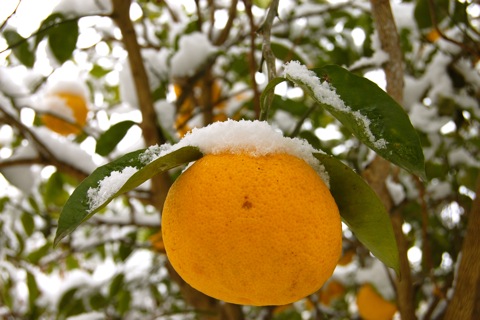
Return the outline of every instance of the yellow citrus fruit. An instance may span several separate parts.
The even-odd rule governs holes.
[[[333,301],[334,301],[345,295],[346,291],[344,285],[337,280],[330,280],[319,292],[319,299],[321,303],[327,306],[331,305]]]
[[[199,80],[194,86],[190,95],[186,97],[181,106],[179,107],[175,123],[175,127],[181,138],[186,134],[192,130],[188,123],[194,115],[194,110],[197,106],[201,106],[205,107],[206,104],[213,104],[213,121],[225,121],[227,117],[224,111],[226,105],[225,101],[221,101],[221,88],[218,81],[213,81],[210,86],[205,86],[205,82],[203,80]],[[182,87],[178,84],[174,84],[174,91],[177,97],[181,96],[183,91]],[[211,92],[205,92],[206,87]]]
[[[316,171],[303,160],[291,155],[279,153],[255,157],[245,153],[233,154],[224,153],[206,155],[181,174],[169,190],[162,215],[162,229],[164,245],[171,264],[184,280],[199,291],[218,299],[232,303],[254,305],[284,305],[298,300],[317,291],[332,274],[342,251],[342,239],[341,222],[337,206],[327,187]]]
[[[345,266],[351,263],[352,262],[355,255],[355,250],[351,249],[353,250],[347,250],[341,257],[338,262],[338,265],[343,266]]]
[[[87,120],[88,108],[85,100],[82,96],[70,93],[57,93],[52,96],[59,98],[63,100],[66,107],[70,108],[72,113],[72,117],[75,121],[75,123],[70,123],[64,120],[61,116],[59,118],[53,114],[45,114],[40,117],[44,125],[51,130],[58,133],[62,135],[77,134],[81,133],[81,128],[85,126]]]
[[[356,302],[358,307],[358,311],[361,317],[366,320],[388,320],[392,319],[394,315],[397,311],[397,308],[395,304],[391,302],[384,299],[375,289],[371,284],[365,284],[360,287],[357,293],[357,297]]]

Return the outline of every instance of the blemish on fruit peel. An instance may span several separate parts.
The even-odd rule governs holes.
[[[351,114],[362,127],[368,139],[376,148],[381,149],[386,148],[387,142],[385,139],[377,139],[370,129],[371,121],[359,111],[354,111],[348,106],[344,102],[336,92],[334,87],[326,81],[321,82],[314,72],[310,70],[304,65],[297,61],[290,61],[284,65],[284,76],[293,80],[301,82],[311,89],[316,99],[323,103],[331,106],[338,111]]]
[[[255,157],[264,156],[269,154],[284,153],[292,155],[302,159],[315,169],[328,187],[329,185],[329,177],[324,167],[317,158],[313,157],[313,153],[321,151],[315,149],[303,139],[284,137],[281,132],[277,131],[266,122],[255,120],[254,121],[244,120],[237,121],[233,120],[228,120],[221,122],[216,122],[201,128],[195,128],[177,143],[174,145],[165,144],[160,146],[153,146],[149,148],[141,155],[140,160],[146,164],[158,158],[183,147],[190,146],[198,147],[203,154],[211,154],[230,153],[234,154],[243,153],[248,153]]]

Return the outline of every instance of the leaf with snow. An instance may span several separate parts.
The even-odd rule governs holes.
[[[293,61],[285,65],[285,77],[305,90],[312,98],[326,109],[346,127],[361,141],[378,154],[393,163],[426,180],[423,152],[419,138],[406,113],[398,103],[374,83],[367,79],[356,75],[339,66],[331,65],[316,69],[309,70],[298,62]]]
[[[387,266],[399,273],[399,261],[398,250],[393,230],[388,213],[380,200],[376,194],[361,177],[350,168],[332,156],[320,153],[314,153],[315,157],[319,160],[326,169],[330,177],[330,190],[338,206],[342,219],[352,231],[360,242],[376,256],[381,261]]]
[[[122,194],[132,190],[154,176],[181,165],[198,159],[203,155],[197,147],[188,146],[169,152],[164,152],[158,155],[151,155],[151,149],[143,149],[129,153],[116,160],[98,168],[78,186],[67,201],[60,215],[54,245],[58,245],[59,241],[72,232],[82,223],[87,220],[104,207],[113,199]]]

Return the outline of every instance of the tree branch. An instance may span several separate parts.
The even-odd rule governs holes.
[[[122,34],[122,41],[127,52],[139,105],[140,110],[142,114],[142,121],[140,125],[145,142],[147,146],[166,143],[166,139],[157,125],[157,116],[154,107],[154,102],[151,92],[148,78],[135,31],[129,15],[131,0],[112,0],[113,6],[112,18],[120,29]],[[168,173],[163,173],[152,178],[152,191],[155,202],[155,207],[161,212],[171,181]]]
[[[389,59],[383,66],[387,82],[387,92],[401,105],[403,101],[403,91],[404,83],[403,60],[399,37],[397,31],[389,0],[371,0],[372,14],[382,49],[389,55]],[[405,320],[411,320],[416,319],[414,305],[414,295],[409,262],[407,254],[408,247],[408,243],[402,229],[403,219],[400,210],[393,210],[391,218],[399,252],[401,278],[396,279],[397,302],[401,318]],[[389,162],[377,156],[369,168],[369,172],[376,182],[372,187],[380,196],[386,206],[388,211],[392,211],[392,200],[386,187],[385,182],[389,174],[392,167]]]
[[[475,198],[468,219],[468,223],[464,240],[462,247],[459,267],[456,273],[456,282],[453,296],[447,308],[444,320],[457,319],[480,319],[480,251],[480,174],[477,178],[477,188]]]

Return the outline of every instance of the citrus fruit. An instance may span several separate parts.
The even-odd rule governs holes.
[[[185,281],[198,290],[210,296],[231,303],[253,305],[284,305],[298,300],[317,291],[332,274],[342,251],[342,236],[340,216],[335,202],[328,188],[315,170],[301,158],[285,153],[276,153],[254,156],[246,152],[234,153],[223,152],[216,154],[207,154],[182,173],[169,190],[162,215],[162,235],[167,255],[173,267]]]
[[[175,123],[175,127],[181,138],[192,129],[188,123],[194,117],[194,110],[196,107],[203,106],[202,108],[208,108],[209,103],[214,105],[211,106],[213,114],[212,121],[223,121],[227,120],[225,113],[226,102],[221,100],[221,88],[218,81],[213,81],[210,85],[201,79],[197,82],[195,84],[190,95],[186,98],[178,109],[177,115]],[[174,92],[177,97],[181,97],[183,92],[182,86],[178,84],[174,84]]]
[[[346,291],[345,287],[342,283],[337,280],[331,280],[324,286],[322,288],[319,292],[319,299],[321,303],[327,306],[331,305],[333,301],[334,301],[340,298],[345,295]]]
[[[84,97],[80,95],[74,94],[67,92],[57,92],[50,97],[49,113],[44,114],[40,117],[43,123],[49,129],[62,135],[77,134],[81,133],[81,128],[85,125],[87,120],[88,108]]]
[[[357,297],[356,302],[358,307],[358,311],[361,317],[366,320],[388,320],[392,319],[394,315],[397,311],[396,305],[385,299],[378,293],[372,285],[367,283],[361,286],[357,293]]]

